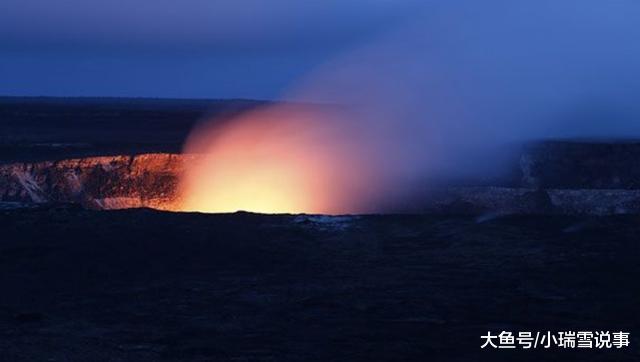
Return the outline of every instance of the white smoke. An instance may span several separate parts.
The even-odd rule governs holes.
[[[499,172],[506,157],[503,146],[526,141],[553,138],[640,138],[640,41],[640,28],[636,25],[640,16],[640,3],[632,0],[609,2],[594,0],[552,0],[530,1],[499,0],[479,1],[455,0],[432,3],[417,20],[380,39],[350,52],[317,70],[288,94],[288,98],[347,104],[355,115],[354,120],[370,138],[383,167],[382,172],[394,174],[397,188],[402,189],[406,180],[419,183],[422,178],[492,174]]]
[[[577,137],[640,137],[640,28],[636,25],[640,16],[640,3],[632,0],[611,1],[585,0],[539,0],[533,1],[491,0],[485,1],[455,0],[432,2],[416,20],[372,42],[350,51],[316,70],[285,95],[286,100],[318,101],[344,105],[343,127],[353,136],[339,141],[351,143],[374,160],[377,176],[360,180],[361,187],[379,182],[379,199],[359,204],[380,205],[394,198],[402,198],[428,186],[427,180],[463,177],[484,177],[499,174],[508,156],[503,153],[505,145],[539,139]],[[326,140],[328,147],[342,148]]]

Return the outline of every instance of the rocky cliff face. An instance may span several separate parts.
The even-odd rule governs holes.
[[[485,214],[592,214],[596,215],[640,213],[640,143],[613,144],[593,143],[547,142],[533,145],[523,152],[513,172],[516,178],[503,184],[441,188],[433,190],[410,210],[391,210],[401,212],[412,211],[442,213]],[[168,210],[179,210],[178,182],[185,169],[198,156],[161,153],[132,156],[93,157],[30,163],[15,163],[0,165],[0,209],[3,204],[76,203],[88,208],[111,209],[146,207]]]
[[[526,148],[520,158],[520,173],[522,177],[522,186],[538,188],[573,189],[640,189],[640,142],[585,142],[547,141],[533,144]]]
[[[536,214],[591,215],[640,214],[640,190],[620,189],[552,189],[517,187],[456,187],[436,190],[426,198],[421,211],[440,213],[473,214],[489,216],[493,215],[518,214]]]
[[[185,160],[190,157],[174,154],[145,154],[134,156],[121,156],[95,157],[33,163],[19,163],[0,165],[0,201],[25,203],[64,202],[81,203],[84,207],[106,209],[137,207],[150,207],[162,209],[171,209],[175,206],[177,183],[184,168]]]

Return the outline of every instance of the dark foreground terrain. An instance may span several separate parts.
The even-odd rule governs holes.
[[[87,211],[73,207],[43,207],[0,211],[0,361],[479,361],[485,360],[640,361],[639,337],[640,216],[588,218],[549,216],[508,217],[478,223],[473,217],[437,216],[374,216],[343,218],[241,214],[219,215],[166,213],[144,209],[113,211]],[[620,330],[631,332],[631,347],[607,350],[480,350],[480,336],[489,332],[511,331]]]

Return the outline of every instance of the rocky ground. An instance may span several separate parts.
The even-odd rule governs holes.
[[[240,213],[225,215],[185,214],[138,209],[114,211],[89,211],[71,206],[45,206],[37,208],[0,211],[0,361],[477,361],[488,360],[640,361],[638,318],[640,263],[640,220],[638,216],[585,217],[516,216],[483,220],[468,216],[368,216],[356,217],[270,216]],[[482,334],[503,331],[621,330],[631,332],[631,346],[620,350],[514,351],[480,349]]]

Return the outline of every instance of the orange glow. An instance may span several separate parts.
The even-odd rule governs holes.
[[[194,164],[188,167],[180,184],[181,209],[185,211],[218,212],[234,212],[239,210],[268,213],[313,213],[336,214],[363,211],[360,202],[364,194],[370,192],[363,185],[370,172],[364,157],[351,145],[349,133],[338,121],[323,113],[299,110],[292,107],[278,107],[250,113],[216,125],[202,126],[193,131],[184,152],[203,155]]]

